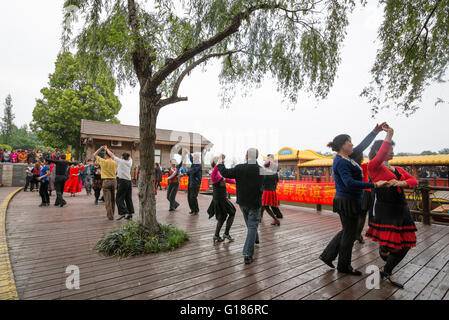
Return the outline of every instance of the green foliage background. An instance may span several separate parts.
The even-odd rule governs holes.
[[[54,73],[49,76],[49,85],[41,90],[42,98],[36,100],[36,105],[33,111],[33,119],[31,126],[40,141],[51,147],[65,149],[69,144],[77,151],[80,147],[80,131],[81,119],[118,122],[116,116],[121,108],[121,103],[115,94],[116,82],[110,71],[101,59],[96,60],[98,67],[95,74],[91,73],[80,61],[79,57],[68,52],[64,52],[57,57]]]

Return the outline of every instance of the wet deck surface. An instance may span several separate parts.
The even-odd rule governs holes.
[[[123,222],[107,220],[104,205],[94,206],[94,198],[83,193],[73,198],[65,196],[69,206],[63,208],[55,207],[39,208],[40,199],[37,193],[21,192],[12,200],[7,213],[6,226],[9,251],[18,293],[21,299],[247,299],[428,299],[449,299],[449,227],[436,225],[428,226],[417,224],[418,247],[412,249],[395,270],[397,280],[405,284],[405,289],[400,290],[383,281],[378,290],[366,288],[366,267],[372,265],[383,266],[383,261],[378,257],[378,245],[367,238],[364,246],[356,242],[353,252],[353,266],[365,273],[360,277],[341,274],[323,264],[317,257],[340,227],[340,221],[337,215],[329,212],[318,213],[314,210],[294,207],[281,207],[284,216],[280,227],[270,226],[271,220],[266,213],[259,227],[260,245],[256,245],[255,260],[251,265],[243,265],[242,250],[247,230],[239,208],[231,232],[236,242],[226,242],[213,245],[212,238],[216,223],[215,219],[209,220],[206,211],[211,198],[206,195],[199,195],[200,215],[190,216],[185,192],[179,192],[177,198],[181,205],[176,212],[169,214],[165,191],[158,193],[157,217],[159,222],[174,225],[189,232],[190,240],[180,248],[172,252],[121,260],[101,256],[93,249],[98,240],[107,232],[119,226]],[[71,264],[80,268],[81,285],[79,290],[68,290],[65,285],[67,276],[65,268]],[[134,203],[137,208],[137,191],[134,187]]]

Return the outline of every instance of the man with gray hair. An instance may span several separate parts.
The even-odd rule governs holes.
[[[202,167],[199,153],[194,153],[193,156],[190,153],[189,156],[190,162],[192,163],[190,169],[186,174],[188,175],[188,202],[190,209],[189,213],[196,216],[199,212],[198,200],[197,199],[201,185],[202,179]]]
[[[246,163],[237,165],[233,168],[227,169],[224,165],[225,155],[221,155],[217,167],[218,170],[223,177],[236,180],[236,191],[237,201],[243,214],[244,219],[247,226],[247,235],[243,249],[244,263],[249,264],[253,262],[254,258],[254,245],[260,242],[257,229],[260,222],[264,175],[264,169],[257,164],[258,150],[254,148],[249,148],[246,154]]]

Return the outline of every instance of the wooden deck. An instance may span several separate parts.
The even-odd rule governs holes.
[[[179,192],[177,198],[181,205],[175,213],[168,213],[168,202],[164,191],[158,194],[158,220],[163,223],[172,224],[187,231],[191,238],[188,243],[173,252],[121,260],[101,256],[92,249],[104,233],[119,226],[122,222],[107,220],[104,205],[94,206],[92,195],[88,198],[84,193],[74,198],[66,197],[69,206],[62,209],[58,207],[38,208],[40,199],[37,193],[19,193],[12,201],[8,210],[6,223],[8,247],[18,293],[21,299],[235,299],[282,299],[286,300],[309,299],[444,299],[449,300],[449,227],[435,225],[429,226],[418,225],[418,246],[412,249],[396,269],[396,278],[405,284],[405,289],[399,290],[382,280],[380,290],[368,290],[365,285],[366,273],[361,277],[343,275],[329,268],[317,258],[333,235],[341,228],[337,215],[329,212],[318,213],[314,210],[289,207],[281,207],[284,217],[280,227],[270,226],[271,220],[266,214],[259,228],[261,245],[256,245],[255,261],[250,265],[243,265],[242,249],[246,233],[243,219],[239,209],[231,233],[237,240],[213,245],[212,239],[216,221],[207,217],[206,211],[211,197],[204,195],[199,196],[201,212],[199,216],[189,216],[185,192]],[[355,244],[353,252],[353,266],[364,272],[367,266],[374,264],[380,266],[384,263],[379,257],[377,244],[367,239],[365,245]],[[69,264],[80,267],[81,286],[79,290],[69,290],[65,288],[66,268]],[[137,189],[133,190],[136,205]]]

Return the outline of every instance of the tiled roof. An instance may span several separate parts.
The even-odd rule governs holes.
[[[129,138],[139,140],[140,136],[138,126],[125,125],[108,122],[104,122],[81,119],[81,134],[90,135],[108,136],[117,137]],[[160,141],[166,141],[177,142],[180,136],[186,141],[189,136],[191,143],[195,143],[197,141],[193,141],[193,134],[196,133],[171,130],[161,129],[156,129],[156,139]],[[201,144],[204,145],[211,143],[208,139],[201,135],[198,136],[201,138]]]

